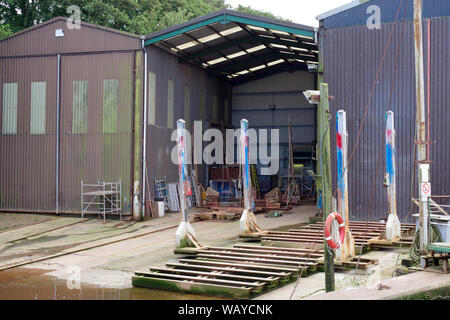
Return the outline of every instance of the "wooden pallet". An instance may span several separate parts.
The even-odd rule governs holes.
[[[133,286],[173,291],[215,296],[228,298],[247,299],[277,288],[295,280],[301,275],[305,276],[315,271],[319,264],[317,260],[324,255],[322,250],[276,248],[241,245],[236,245],[232,248],[224,247],[209,247],[200,249],[195,252],[195,257],[190,259],[184,258],[175,263],[167,263],[165,268],[152,268],[148,271],[138,271],[132,278]]]
[[[235,220],[240,218],[241,214],[242,213],[236,213],[224,211],[214,211],[210,212],[202,212],[194,214],[193,219],[194,221],[213,220]]]
[[[310,246],[313,244],[319,246],[323,245],[323,234],[324,222],[317,222],[319,223],[310,224],[297,229],[291,229],[288,231],[268,231],[261,236],[263,246],[273,246],[301,248],[308,245]],[[374,239],[379,239],[383,234],[385,230],[385,224],[376,222],[357,222],[349,221],[349,227],[355,242],[356,249],[358,250],[362,248],[364,252],[369,249],[370,241],[375,242]],[[402,246],[408,247],[412,244],[412,240],[406,237],[410,235],[415,229],[415,224],[402,224],[401,228],[405,238],[398,242]],[[376,243],[374,246],[378,246]]]

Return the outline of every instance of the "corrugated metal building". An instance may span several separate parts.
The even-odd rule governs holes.
[[[134,65],[142,46],[139,37],[82,22],[80,29],[69,29],[65,18],[56,18],[18,33],[0,42],[0,94],[2,101],[0,147],[0,208],[4,210],[58,212],[80,211],[80,181],[115,180],[122,179],[123,196],[129,204],[131,188],[131,160],[132,122],[135,80]]]
[[[209,85],[219,85],[223,90],[215,97],[207,92],[211,89],[203,92],[190,84],[191,96],[191,105],[199,105],[199,113],[194,113],[191,109],[190,120],[207,120],[208,124],[204,127],[215,127],[221,129],[223,120],[225,127],[240,127],[239,121],[245,117],[249,121],[250,127],[256,129],[280,129],[280,175],[287,175],[288,149],[288,114],[292,114],[294,150],[298,156],[305,155],[305,159],[298,159],[299,162],[306,162],[311,166],[315,144],[315,110],[308,103],[300,91],[315,88],[315,76],[307,71],[307,63],[317,63],[317,47],[314,40],[315,29],[307,26],[265,18],[228,10],[222,10],[156,33],[146,37],[147,49],[156,46],[170,53],[174,60],[203,69],[223,82],[216,81]],[[278,181],[272,177],[261,175],[258,170],[261,191],[269,191]],[[152,124],[147,137],[151,140],[152,134],[171,134]],[[189,70],[187,66],[182,68],[181,81],[189,84]],[[150,171],[158,171],[167,164],[149,163]],[[164,79],[168,76],[168,70],[159,64],[160,73],[164,73]],[[168,147],[164,144],[155,141],[157,151]],[[203,78],[194,79],[191,75],[191,83],[202,84]],[[208,168],[201,176],[208,180]],[[150,71],[156,67],[151,66],[154,61],[149,60]],[[148,114],[152,114],[150,101]],[[209,108],[204,109],[202,100]],[[200,97],[206,93],[206,100]],[[158,121],[165,122],[164,116]],[[155,77],[149,73],[149,79]],[[200,110],[208,110],[206,114]],[[148,155],[153,151],[147,150]],[[260,161],[257,168],[261,167]]]
[[[336,136],[335,115],[339,109],[347,110],[347,126],[349,134],[349,154],[352,150],[377,72],[391,29],[394,25],[392,40],[385,59],[356,153],[349,168],[349,198],[351,219],[358,220],[374,220],[387,217],[387,198],[383,183],[385,168],[384,150],[379,147],[384,144],[385,112],[390,108],[394,111],[397,137],[397,210],[402,221],[412,221],[410,213],[418,210],[410,204],[415,155],[414,143],[416,102],[413,31],[413,0],[373,0],[371,1],[355,1],[347,5],[319,16],[320,23],[319,36],[319,48],[323,56],[324,70],[324,81],[329,84],[330,95],[335,96],[335,100],[330,103],[332,113],[331,138]],[[447,109],[450,102],[450,96],[448,90],[450,67],[448,63],[450,19],[450,2],[445,0],[423,0],[423,15],[425,75],[430,71],[431,75],[430,84],[430,127],[431,153],[432,191],[435,195],[450,194],[450,183],[448,153],[450,149],[450,116]],[[366,24],[370,16],[374,15],[373,5],[380,7],[381,21],[381,29],[369,29]],[[336,164],[335,139],[332,138],[332,169],[333,185],[336,185]],[[382,150],[381,169],[377,177],[376,170],[380,150]],[[401,40],[398,70],[395,74],[397,49]],[[372,210],[370,206],[373,181],[376,181]],[[400,4],[402,4],[397,24],[394,21]],[[394,87],[391,106],[389,99],[393,82]],[[430,67],[428,68],[428,46],[430,50]],[[413,195],[417,198],[417,185],[413,190]],[[430,38],[428,34],[428,26],[430,26]],[[428,81],[424,83],[427,89]]]
[[[282,77],[287,86],[279,85],[284,107],[305,107],[305,101],[300,93],[293,99],[294,86],[286,82],[300,80],[299,89],[313,85],[313,75],[307,73],[306,62],[317,63],[317,47],[314,42],[314,28],[230,11],[223,10],[150,35],[144,38],[81,22],[81,29],[69,29],[66,18],[56,18],[16,34],[0,42],[0,94],[2,101],[0,116],[0,210],[44,212],[80,212],[80,181],[95,182],[99,179],[110,181],[122,180],[123,211],[130,213],[132,209],[133,182],[137,181],[146,189],[145,196],[154,198],[153,179],[166,176],[169,182],[177,181],[177,168],[171,161],[171,151],[176,142],[170,140],[178,118],[184,118],[189,129],[194,120],[204,120],[203,130],[212,127],[231,127],[233,104],[242,85],[258,79],[260,88],[265,88],[273,82],[269,76]],[[303,143],[312,144],[314,123],[308,121],[308,132],[295,133]],[[200,165],[199,179],[204,185],[208,179],[208,169]],[[247,115],[257,125],[257,118],[249,114],[241,114],[236,110],[235,118]],[[263,97],[260,109],[268,108],[267,99]],[[314,115],[311,109],[308,120]]]

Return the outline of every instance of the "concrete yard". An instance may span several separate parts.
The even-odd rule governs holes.
[[[163,267],[168,260],[173,262],[182,256],[173,253],[175,238],[175,231],[180,218],[179,213],[172,213],[162,218],[141,222],[110,220],[105,224],[95,218],[80,223],[80,217],[52,217],[39,223],[0,232],[0,299],[13,299],[17,298],[36,299],[204,299],[208,297],[137,288],[131,287],[131,277],[135,271],[147,270],[150,266]],[[375,289],[379,282],[392,281],[398,278],[391,279],[402,258],[408,256],[408,248],[368,252],[364,257],[379,259],[379,264],[366,270],[359,270],[356,274],[354,270],[336,271],[336,289],[365,290],[365,296],[353,295],[353,298],[386,298],[378,293],[388,291]],[[324,295],[324,273],[320,272],[260,296],[255,299],[295,299],[310,298],[314,299],[339,298],[338,291],[331,295]],[[192,223],[202,244],[216,246],[230,246],[243,240],[238,238],[239,220],[234,221],[202,221]],[[287,229],[291,226],[307,223],[316,210],[314,206],[302,205],[278,218],[269,218],[261,214],[257,215],[258,222],[263,229]],[[415,273],[414,277],[424,277],[435,279],[428,283],[450,281],[450,275],[442,275],[430,273]],[[73,278],[73,270],[79,271],[81,288],[70,290],[67,285]],[[422,285],[421,281],[412,282],[419,290]],[[345,299],[352,298],[352,294],[345,294]],[[370,294],[374,289],[377,294]],[[2,214],[4,219],[8,214]]]

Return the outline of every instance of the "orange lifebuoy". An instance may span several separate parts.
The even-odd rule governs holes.
[[[326,220],[324,231],[325,239],[328,245],[331,249],[336,249],[340,247],[341,243],[343,243],[345,238],[345,223],[341,215],[340,215],[336,212],[332,212],[334,213],[329,214]],[[336,244],[332,239],[331,234],[331,226],[334,219],[336,219],[339,225],[340,243]]]

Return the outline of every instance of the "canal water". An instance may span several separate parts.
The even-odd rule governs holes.
[[[201,300],[218,299],[213,297],[179,293],[165,291],[131,287],[118,289],[110,288],[104,288],[92,285],[81,284],[79,289],[69,289],[66,281],[45,275],[49,271],[45,270],[25,268],[17,268],[9,270],[0,271],[0,300],[99,300]]]

